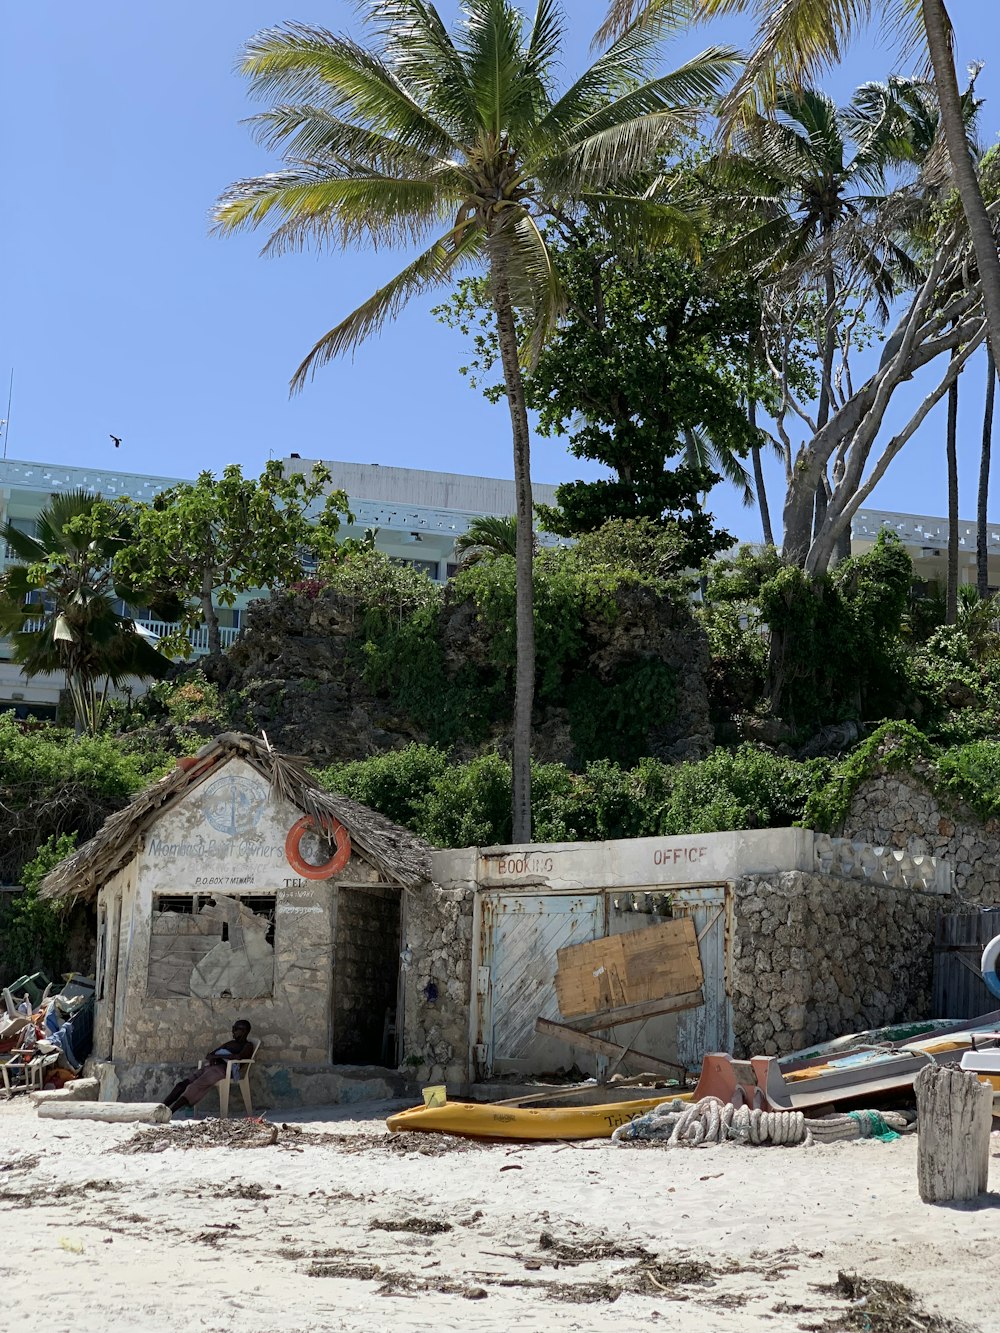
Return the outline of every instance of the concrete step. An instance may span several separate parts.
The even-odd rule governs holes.
[[[99,1081],[95,1078],[80,1078],[66,1084],[63,1088],[37,1092],[30,1094],[31,1100],[36,1103],[51,1103],[91,1101],[97,1101],[99,1097]]]

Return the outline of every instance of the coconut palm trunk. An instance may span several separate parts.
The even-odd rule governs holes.
[[[992,438],[995,407],[997,369],[992,350],[988,345],[987,352],[987,382],[977,503],[977,587],[980,598],[984,600],[990,596],[988,558],[989,554],[988,529],[988,504]]]
[[[501,356],[512,427],[517,526],[516,565],[516,657],[512,768],[512,835],[514,843],[526,843],[531,841],[531,742],[535,665],[533,593],[533,512],[530,470],[530,433],[509,280],[505,240],[501,230],[491,238],[490,274]]]
[[[952,26],[943,0],[922,0],[922,13],[951,167],[975,251],[981,282],[990,341],[993,348],[1000,347],[1000,259],[993,225],[986,206],[970,147],[965,116],[954,61]]]
[[[946,449],[947,459],[948,526],[946,609],[946,623],[952,625],[957,623],[958,613],[959,547],[959,495],[957,453],[958,385],[957,381],[949,388]]]

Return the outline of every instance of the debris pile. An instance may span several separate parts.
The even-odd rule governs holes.
[[[93,1044],[94,1003],[95,985],[92,979],[70,974],[61,990],[54,992],[54,985],[41,972],[20,978],[0,993],[3,1003],[0,1015],[0,1083],[8,1098],[20,1091],[56,1089],[77,1078]]]

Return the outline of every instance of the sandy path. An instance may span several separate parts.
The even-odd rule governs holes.
[[[339,1333],[572,1330],[661,1327],[675,1333],[740,1333],[821,1328],[850,1307],[816,1287],[835,1283],[839,1268],[900,1282],[912,1288],[928,1310],[986,1333],[1000,1332],[1000,1195],[978,1208],[926,1208],[916,1195],[916,1140],[838,1144],[806,1149],[715,1148],[681,1152],[592,1145],[481,1146],[430,1140],[390,1140],[382,1128],[383,1107],[299,1114],[303,1136],[281,1133],[277,1145],[255,1149],[194,1148],[125,1155],[111,1150],[136,1134],[135,1127],[37,1120],[33,1108],[20,1100],[0,1105],[0,1206],[5,1242],[0,1252],[0,1329],[43,1327],[53,1333],[164,1332]],[[571,1264],[582,1255],[539,1244],[543,1232],[564,1246],[605,1244],[618,1254]],[[712,1265],[707,1281],[679,1284],[667,1264],[682,1259]],[[371,1227],[415,1219],[451,1227],[431,1235]],[[1000,1139],[993,1137],[991,1186],[1000,1191]],[[307,1133],[337,1134],[335,1142],[309,1143]],[[191,1131],[183,1122],[168,1131],[178,1139]]]

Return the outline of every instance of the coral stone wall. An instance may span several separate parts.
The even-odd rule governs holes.
[[[946,809],[914,773],[894,771],[878,773],[862,783],[851,802],[845,822],[845,836],[879,845],[903,848],[911,852],[925,852],[954,864],[956,898],[978,906],[1000,904],[1000,823],[993,819],[984,824],[967,808],[957,805]]]
[[[784,1054],[816,1042],[897,1022],[930,1017],[934,934],[937,914],[949,901],[936,895],[802,872],[747,876],[736,882],[730,983],[736,1055]]]
[[[432,885],[407,893],[404,904],[404,1003],[403,1068],[421,1082],[454,1086],[468,1082],[469,1027],[470,1023],[474,886],[470,884],[446,889]]]

